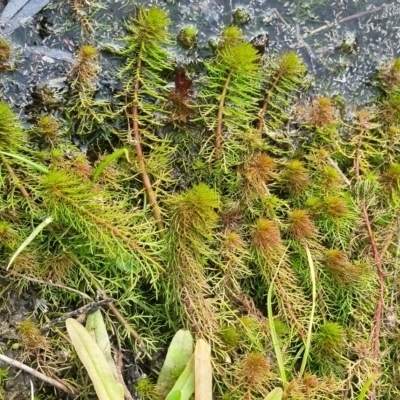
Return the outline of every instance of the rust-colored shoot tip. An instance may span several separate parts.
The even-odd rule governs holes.
[[[257,249],[264,251],[268,251],[272,249],[276,248],[281,245],[281,236],[279,228],[276,222],[272,220],[262,218],[257,221],[256,226],[252,233],[252,240],[253,246]]]
[[[325,264],[331,275],[335,281],[341,284],[347,284],[357,282],[361,277],[363,272],[361,267],[357,265],[352,264],[349,260],[347,254],[343,251],[339,249],[329,249],[325,254]]]
[[[243,173],[249,187],[255,190],[256,194],[264,194],[268,192],[266,185],[268,181],[269,181],[275,176],[274,171],[276,167],[276,162],[272,158],[265,154],[261,153],[255,155],[245,164]]]
[[[324,206],[324,210],[327,215],[332,218],[340,218],[345,216],[348,212],[348,206],[346,200],[338,196],[326,196],[323,201]]]
[[[299,160],[294,159],[287,163],[283,172],[283,181],[288,191],[293,194],[299,194],[305,190],[309,186],[310,182],[310,177],[307,170],[304,166],[303,162]]]
[[[314,224],[310,216],[307,211],[298,209],[291,212],[288,217],[288,227],[287,232],[289,236],[293,239],[301,240],[308,239],[315,237],[317,233],[317,229]]]

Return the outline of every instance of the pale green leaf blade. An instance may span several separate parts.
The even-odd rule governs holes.
[[[192,355],[184,370],[178,379],[168,395],[165,400],[173,400],[177,399],[184,400],[189,400],[195,390],[195,375],[194,366],[195,362],[194,359],[194,355]],[[180,397],[175,397],[177,396],[177,392],[179,392]]]
[[[181,391],[175,391],[171,393],[168,396],[168,400],[181,400]]]
[[[102,315],[100,308],[87,317],[86,324],[86,328],[93,338],[99,347],[106,359],[109,367],[115,379],[118,380],[118,376],[117,371],[111,352],[111,346],[108,335]]]
[[[104,356],[99,347],[89,333],[80,323],[73,319],[71,318],[66,320],[66,328],[76,351],[88,374],[92,381],[99,400],[124,400],[124,391],[122,385],[115,380]]]
[[[194,350],[193,338],[188,330],[179,330],[175,335],[170,344],[165,361],[158,378],[157,385],[162,386],[165,392],[169,392],[173,385],[176,379],[177,373],[183,371],[189,360]]]
[[[11,258],[6,268],[7,271],[9,268],[21,252],[28,246],[45,227],[53,221],[52,217],[47,217],[44,221],[35,228],[32,232],[19,247],[15,252]]]
[[[275,388],[266,396],[264,400],[281,400],[283,397],[283,392],[282,388],[278,387],[276,388]]]

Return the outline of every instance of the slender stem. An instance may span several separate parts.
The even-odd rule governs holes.
[[[142,148],[141,141],[141,137],[139,123],[139,111],[138,107],[139,101],[138,96],[140,88],[140,83],[138,77],[142,68],[142,62],[139,54],[137,68],[137,74],[134,86],[134,105],[132,109],[132,116],[130,121],[134,136],[134,143],[140,167],[142,177],[142,181],[149,200],[152,208],[153,213],[159,232],[160,237],[164,239],[165,235],[164,224],[160,208],[147,171],[145,159]]]
[[[25,187],[20,184],[20,180],[19,179],[10,165],[9,165],[4,156],[1,156],[2,160],[5,165],[7,170],[12,178],[12,179],[20,191],[23,196],[27,199],[30,199],[30,196],[28,192],[25,188]]]
[[[216,160],[220,160],[222,155],[222,150],[223,138],[222,131],[223,127],[224,111],[224,107],[228,89],[232,76],[232,72],[230,72],[227,77],[222,91],[218,109],[217,122],[216,135],[215,140],[216,156]]]
[[[56,284],[56,283],[44,281],[39,279],[33,278],[17,272],[13,270],[11,270],[7,271],[7,273],[12,276],[17,278],[24,279],[31,282],[39,284],[48,286],[55,287],[68,291],[73,292],[81,296],[81,297],[91,301],[94,301],[90,296],[76,289],[60,284]],[[0,268],[5,269],[5,266]]]
[[[360,129],[360,131],[358,135],[357,134],[358,138],[356,146],[356,155],[354,161],[354,165],[356,181],[359,181],[361,176],[361,166],[362,152],[361,148],[363,141],[365,131],[364,129]]]
[[[77,390],[68,383],[64,381],[62,383],[41,373],[21,362],[8,357],[0,353],[0,361],[1,361],[29,373],[39,379],[49,384],[54,386],[63,391],[69,394],[75,395],[79,394]]]
[[[264,101],[263,106],[259,113],[258,127],[258,131],[261,132],[263,129],[265,124],[264,120],[265,116],[270,100],[271,95],[272,93],[275,89],[278,83],[281,78],[283,71],[278,71],[275,75],[273,82],[271,86],[267,91],[266,89],[266,96]]]
[[[382,10],[386,7],[388,7],[389,6],[385,4],[368,10],[356,13],[333,22],[320,27],[316,29],[311,31],[302,37],[305,38],[311,36],[320,32],[326,30],[330,29],[344,22],[346,22],[356,18],[360,18],[360,17],[378,12]]]
[[[374,321],[374,327],[372,335],[373,345],[373,358],[375,361],[374,370],[374,374],[377,375],[379,367],[378,359],[380,346],[380,330],[382,319],[382,313],[384,301],[384,290],[385,292],[384,274],[382,270],[382,262],[381,255],[378,250],[376,242],[374,238],[368,213],[367,207],[365,203],[363,203],[362,208],[363,215],[369,238],[372,249],[373,250],[376,267],[379,284],[379,293],[377,303],[375,308]],[[375,383],[372,387],[372,392],[371,399],[375,399]]]

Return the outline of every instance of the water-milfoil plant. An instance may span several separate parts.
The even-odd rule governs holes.
[[[342,122],[332,99],[319,95],[309,102],[296,103],[306,70],[298,54],[261,55],[234,25],[225,28],[213,48],[214,53],[200,65],[175,65],[168,48],[172,43],[167,13],[159,8],[138,8],[128,23],[124,46],[117,54],[121,61],[118,93],[105,101],[96,99],[102,54],[100,47],[82,43],[68,81],[68,100],[57,114],[34,114],[35,125],[25,131],[8,104],[0,103],[0,258],[2,266],[22,291],[34,281],[39,292],[56,310],[78,306],[97,295],[115,299],[106,320],[125,349],[133,345],[148,360],[183,326],[212,345],[215,396],[236,399],[264,399],[274,387],[282,390],[287,399],[355,398],[368,390],[371,399],[399,397],[400,389],[391,377],[397,369],[397,282],[399,186],[400,174],[398,150],[400,142],[398,62],[384,66],[376,79],[382,93],[374,104],[358,109],[353,117]],[[34,348],[39,364],[43,358],[51,368],[59,361],[55,355],[69,347],[52,328],[53,340]],[[153,393],[152,376],[137,383],[142,393]],[[299,136],[295,144],[285,138],[288,128]],[[62,376],[69,380],[76,369],[67,367]],[[82,388],[86,381],[80,374],[77,379]],[[168,87],[167,81],[175,81],[175,90]],[[21,340],[29,353],[29,341]],[[39,313],[38,328],[43,323]]]

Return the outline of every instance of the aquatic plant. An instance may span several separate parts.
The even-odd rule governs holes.
[[[124,46],[114,54],[123,63],[116,77],[121,87],[112,99],[100,100],[96,97],[101,52],[93,45],[81,44],[69,80],[68,98],[60,120],[54,115],[35,115],[35,126],[24,130],[9,105],[0,102],[0,189],[0,258],[4,269],[14,255],[8,274],[17,278],[21,290],[34,283],[41,296],[60,310],[79,305],[98,296],[109,302],[107,320],[121,346],[133,346],[145,364],[183,326],[198,339],[205,339],[212,347],[215,396],[227,399],[262,399],[279,386],[288,399],[354,398],[368,390],[370,398],[393,398],[400,395],[400,388],[392,377],[397,368],[398,334],[397,282],[400,163],[398,152],[400,135],[398,61],[384,66],[376,78],[382,93],[374,104],[358,109],[352,120],[342,121],[331,98],[319,95],[305,102],[297,99],[306,70],[298,54],[261,55],[236,26],[225,27],[215,45],[212,56],[197,67],[176,65],[167,47],[173,43],[167,14],[159,8],[138,8],[126,27]],[[54,354],[70,346],[51,328],[54,342],[40,341],[35,324],[21,326],[21,343],[28,350],[53,352],[45,361],[55,367]],[[138,389],[149,398],[155,397],[152,376],[137,382]],[[298,146],[284,138],[284,124],[299,130]],[[77,371],[67,368],[62,376],[84,386],[86,381]],[[167,81],[174,81],[175,89],[168,88]]]

